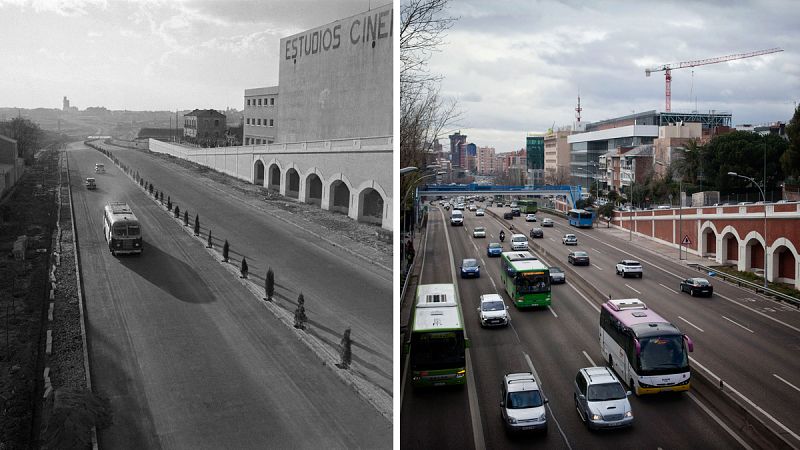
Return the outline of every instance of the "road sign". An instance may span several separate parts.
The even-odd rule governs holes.
[[[682,245],[686,246],[691,245],[691,240],[688,235],[685,235],[681,243],[681,245]]]

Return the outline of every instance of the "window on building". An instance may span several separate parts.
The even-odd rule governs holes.
[[[261,118],[257,119],[257,125],[260,126],[261,124],[261,119],[259,119]]]
[[[274,99],[275,101],[274,97],[269,99],[270,101],[270,106],[274,106]]]
[[[273,119],[269,119],[269,127],[273,127],[274,125],[274,121]]]
[[[217,127],[219,126],[219,119],[215,119],[214,122],[214,126]]]
[[[248,106],[250,106],[251,105],[250,100],[251,99],[247,99],[246,104]]]
[[[258,106],[262,106],[262,100],[260,97],[258,100]]]

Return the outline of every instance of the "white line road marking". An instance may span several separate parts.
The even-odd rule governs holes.
[[[570,284],[567,285],[571,288],[582,298],[598,313],[600,313],[600,308],[585,296],[573,286]]]
[[[497,290],[497,289],[494,279],[491,277],[489,278],[493,287],[496,292]]]
[[[661,283],[658,284],[660,285],[666,289],[667,289],[677,294],[679,292]]]
[[[585,350],[583,351],[582,352],[585,357],[586,357],[589,362],[591,366],[596,366],[595,362],[592,359]]]
[[[556,240],[555,239],[551,237],[552,238],[548,238],[552,241],[555,242]]]
[[[625,286],[626,286],[638,294],[642,295],[641,294],[641,292],[632,287],[628,284],[626,282]]]
[[[738,326],[752,333],[754,333],[754,331],[742,325],[723,315],[721,317]]]
[[[678,316],[678,318],[684,321],[688,324],[690,325],[701,332],[704,332],[704,330],[693,324],[684,318],[680,316]]]
[[[487,265],[485,261],[481,255],[480,260],[484,267],[488,266]]]
[[[558,318],[558,316],[555,312],[551,306],[549,306],[547,307],[549,311],[553,314],[555,318]]]
[[[572,448],[563,430],[555,416],[548,402],[546,405],[549,412],[549,415],[555,423],[567,447],[571,450]],[[541,380],[538,375],[528,354],[523,352],[526,361],[540,389],[544,389]]]
[[[724,387],[738,396],[758,411],[777,425],[784,431],[792,436],[798,441],[800,441],[800,436],[787,427],[748,398],[743,395],[730,384],[726,382]],[[695,365],[701,368],[717,380],[717,382],[721,380],[720,377],[701,364],[693,357],[689,356],[690,361]]]
[[[597,264],[592,263],[593,266],[602,271],[603,269],[602,267],[595,265]]]
[[[752,450],[752,447],[750,446],[739,436],[730,428],[715,414],[705,405],[691,392],[687,392],[687,394],[691,400],[692,400],[705,412],[715,421],[727,432],[735,439],[745,448],[749,450]]]
[[[800,388],[799,388],[788,381],[784,379],[778,375],[777,374],[773,374],[774,376],[788,385],[798,391],[800,391]]]
[[[596,248],[594,248],[590,247],[591,250],[597,253],[603,254],[601,253],[603,252],[601,252]]]

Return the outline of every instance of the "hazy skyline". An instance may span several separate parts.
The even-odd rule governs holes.
[[[284,1],[260,0],[204,1],[0,0],[0,27],[3,31],[2,53],[4,62],[0,68],[0,107],[39,108],[61,108],[64,95],[79,109],[100,105],[112,110],[173,110],[243,108],[244,89],[278,85],[279,40],[283,37],[350,16],[390,2],[386,0],[306,0]]]
[[[516,1],[497,3],[474,0],[450,0],[445,14],[459,18],[447,34],[445,46],[431,57],[430,72],[443,75],[442,94],[457,99],[464,118],[447,132],[457,128],[478,146],[493,146],[500,153],[524,148],[526,132],[545,132],[548,128],[573,125],[578,94],[581,98],[582,122],[592,122],[649,110],[665,111],[665,79],[663,70],[646,77],[644,68],[779,47],[785,51],[741,60],[672,71],[672,111],[696,110],[700,112],[721,111],[733,112],[733,124],[790,121],[795,102],[800,102],[800,7],[794,1],[684,1],[640,2]],[[441,142],[448,147],[446,134]]]

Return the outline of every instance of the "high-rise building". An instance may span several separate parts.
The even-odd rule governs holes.
[[[526,137],[526,164],[529,175],[534,184],[543,184],[544,180],[544,133],[529,133]]]
[[[496,168],[495,159],[495,149],[492,147],[479,147],[477,150],[477,156],[476,160],[477,172],[480,175],[490,175],[494,173]]]
[[[450,142],[450,153],[451,163],[453,167],[462,167],[461,163],[462,161],[461,155],[463,146],[465,146],[467,136],[460,134],[460,131],[457,132],[449,136]]]
[[[62,106],[62,110],[64,111],[68,111],[70,108],[70,102],[66,96],[64,96],[63,99]]]

